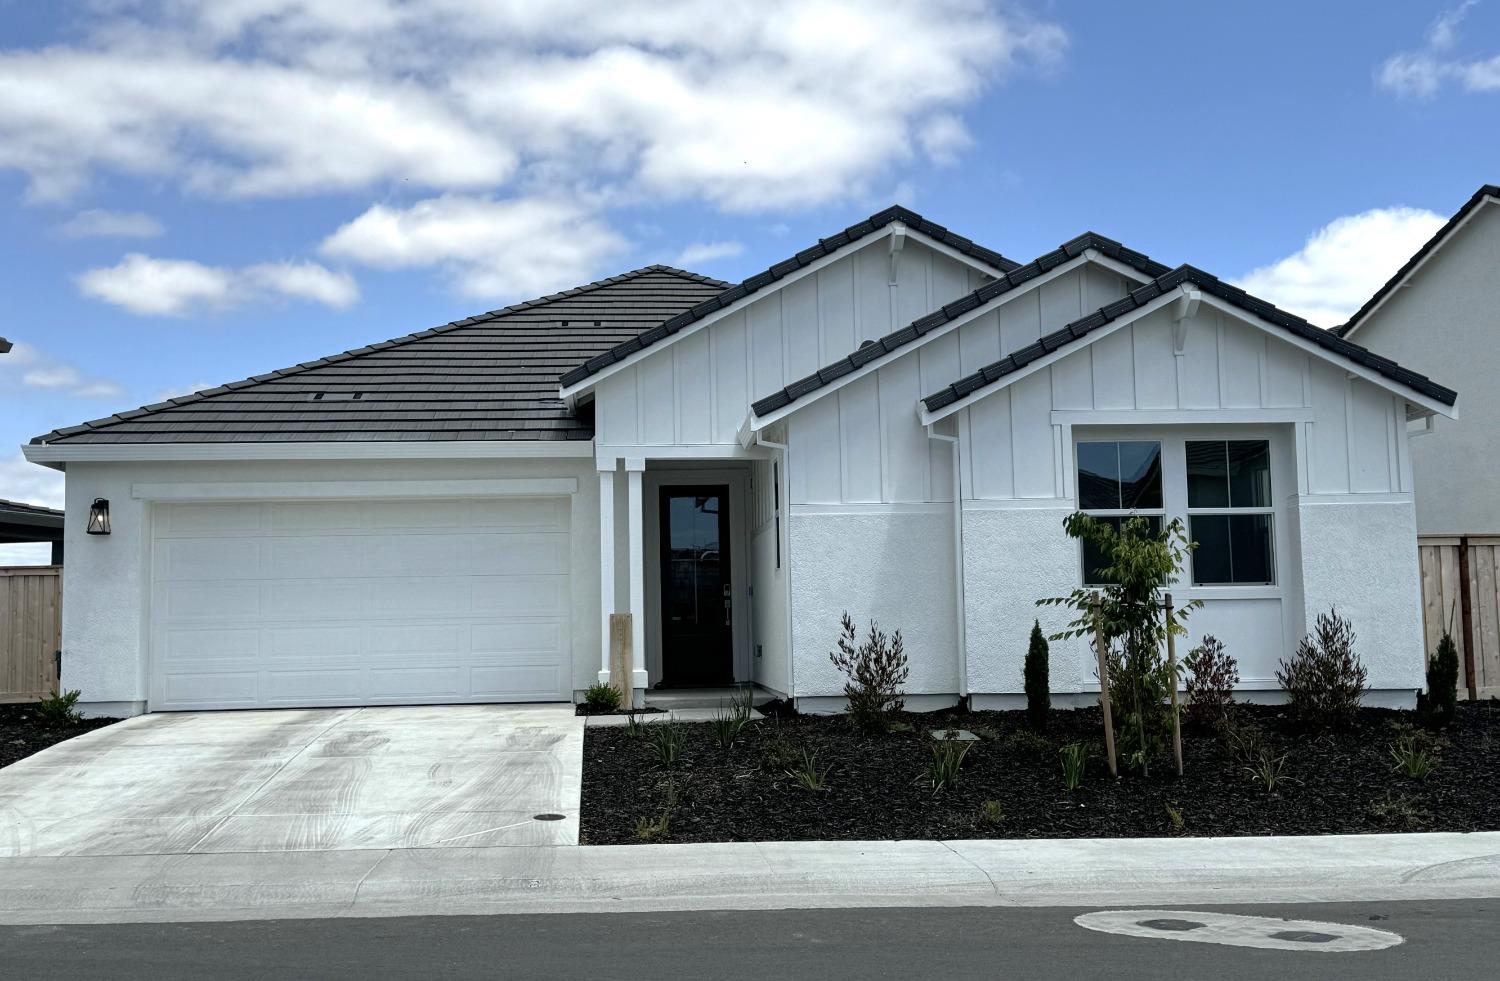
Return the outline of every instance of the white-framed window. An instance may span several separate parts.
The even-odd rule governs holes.
[[[1181,520],[1190,539],[1196,542],[1182,586],[1199,595],[1276,596],[1278,539],[1276,503],[1280,461],[1275,440],[1254,430],[1229,438],[1199,427],[1180,430],[1162,429],[1117,437],[1113,428],[1106,439],[1092,431],[1075,439],[1075,485],[1079,509],[1118,528],[1129,515],[1144,516],[1155,531],[1174,518]],[[1096,547],[1084,542],[1080,551],[1081,579],[1086,586],[1104,585],[1103,560]]]

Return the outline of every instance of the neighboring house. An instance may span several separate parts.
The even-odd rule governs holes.
[[[64,513],[59,510],[14,501],[0,500],[0,544],[51,543],[51,565],[63,565]]]
[[[1424,246],[1336,333],[1420,371],[1432,373],[1468,392],[1492,391],[1500,374],[1500,186],[1482,186]],[[1463,420],[1437,423],[1430,417],[1422,421],[1410,447],[1416,475],[1417,526],[1421,536],[1500,535],[1500,413],[1500,398],[1490,396],[1466,401]]]
[[[1017,704],[1031,620],[1058,626],[1060,615],[1033,602],[1078,587],[1091,560],[1061,529],[1072,510],[1185,518],[1202,544],[1176,600],[1204,599],[1191,633],[1214,632],[1239,659],[1246,691],[1274,690],[1274,669],[1318,613],[1335,605],[1356,623],[1375,702],[1410,704],[1423,676],[1407,419],[1453,413],[1456,393],[1187,266],[1170,268],[1092,233],[1022,266],[901,208],[887,209],[734,286],[666,267],[650,267],[557,295],[39,437],[26,456],[68,471],[69,543],[63,676],[96,711],[570,698],[608,674],[610,612],[631,612],[634,688],[755,681],[813,711],[839,707],[842,679],[828,660],[842,611],[903,633],[911,660],[908,706],[925,710],[967,695],[977,708]],[[1052,685],[1064,705],[1097,691],[1086,643],[1053,644]],[[94,499],[108,499],[112,535],[83,540]]]

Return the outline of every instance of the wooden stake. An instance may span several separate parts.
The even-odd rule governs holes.
[[[632,655],[632,615],[628,613],[611,613],[609,621],[610,625],[610,684],[620,692],[622,708],[633,708]]]
[[[1171,594],[1167,593],[1164,598],[1165,617],[1167,630],[1167,652],[1171,682],[1171,702],[1173,733],[1173,751],[1177,774],[1180,778],[1183,774],[1183,763],[1180,724],[1175,649],[1175,636],[1173,630],[1173,602]]]
[[[1118,773],[1114,735],[1113,731],[1109,676],[1107,657],[1107,647],[1100,623],[1101,618],[1099,593],[1095,592],[1092,596],[1091,608],[1093,612],[1095,636],[1094,644],[1098,663],[1098,671],[1101,688],[1100,700],[1103,716],[1104,733],[1108,764],[1111,777],[1118,778]]]

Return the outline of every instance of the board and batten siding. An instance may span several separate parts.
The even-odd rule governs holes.
[[[983,273],[909,239],[897,260],[896,284],[892,285],[888,239],[883,238],[761,297],[601,380],[596,393],[597,442],[600,447],[675,445],[734,444],[752,402],[856,350],[864,341],[877,339],[983,284],[988,278]],[[918,393],[914,384],[907,408],[914,406]]]

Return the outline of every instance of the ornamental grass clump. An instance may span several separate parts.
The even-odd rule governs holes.
[[[1354,722],[1367,686],[1367,672],[1354,648],[1356,635],[1352,624],[1333,610],[1317,617],[1314,631],[1303,639],[1290,659],[1282,660],[1276,674],[1278,682],[1286,694],[1291,715],[1304,728],[1310,730],[1329,730],[1346,728]]]
[[[904,708],[903,688],[910,672],[900,630],[888,636],[871,620],[866,640],[859,644],[853,619],[845,611],[841,620],[841,631],[836,650],[830,653],[830,659],[846,677],[844,691],[851,720],[858,728],[871,733],[889,733],[895,715]]]

